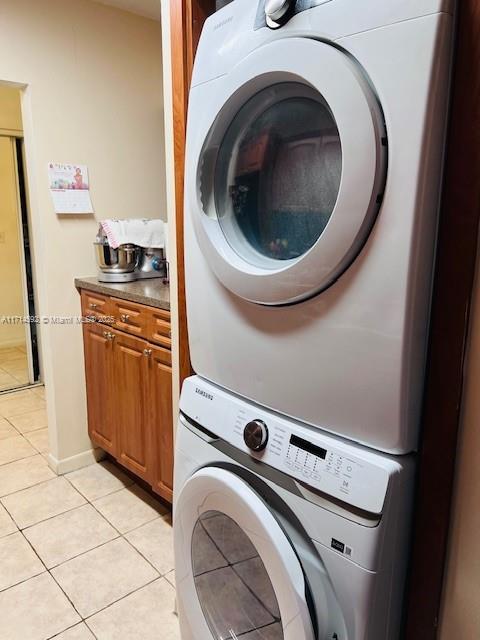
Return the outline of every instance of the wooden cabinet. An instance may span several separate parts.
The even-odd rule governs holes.
[[[103,307],[108,309],[114,320],[111,326],[95,321],[84,324],[84,347],[87,393],[89,435],[93,442],[112,455],[126,468],[151,485],[156,492],[167,500],[172,501],[173,479],[173,431],[171,351],[150,341],[150,331],[155,317],[163,321],[160,331],[170,332],[169,312],[106,297]],[[94,295],[82,290],[82,313],[91,318],[90,307]],[[121,313],[130,316],[121,318]],[[133,331],[141,336],[131,335]]]
[[[154,490],[166,499],[171,501],[173,492],[173,429],[164,428],[163,425],[173,425],[172,404],[172,383],[171,360],[170,352],[162,348],[152,346],[149,361],[150,370],[149,375],[151,406],[151,420],[153,425],[157,425],[157,428],[152,429],[151,466],[152,471],[151,482]]]
[[[89,433],[92,440],[107,452],[115,455],[117,446],[116,437],[117,436],[114,415],[115,404],[114,399],[113,370],[113,354],[111,341],[107,337],[108,332],[102,324],[88,323],[83,325],[87,399]]]
[[[113,340],[113,380],[115,384],[114,396],[116,400],[114,412],[116,420],[117,440],[117,448],[116,455],[120,463],[143,479],[149,482],[151,469],[149,463],[150,430],[153,426],[150,419],[149,406],[152,401],[150,393],[148,343],[143,340],[126,335],[118,331],[112,331]],[[152,387],[151,394],[155,396],[156,390]]]
[[[81,295],[82,312],[83,316],[86,316],[98,319],[108,316],[110,313],[110,298],[104,295],[88,291],[82,290]]]
[[[171,330],[170,313],[160,309],[156,310],[151,309],[148,330],[148,339],[155,343],[168,349],[171,349]]]
[[[116,329],[129,333],[138,337],[146,337],[150,313],[148,307],[136,303],[114,298],[111,298],[111,310],[114,320]]]

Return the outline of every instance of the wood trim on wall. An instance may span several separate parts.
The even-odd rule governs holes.
[[[215,11],[215,0],[170,0],[171,51],[172,55],[172,83],[173,105],[174,147],[176,219],[178,310],[179,366],[180,388],[185,378],[192,374],[188,340],[185,288],[184,251],[184,181],[186,131],[188,96],[195,54],[204,21]]]
[[[423,441],[420,453],[419,476],[410,581],[407,596],[406,640],[435,640],[437,635],[449,531],[458,433],[459,428],[463,385],[463,371],[473,284],[475,273],[480,206],[480,0],[461,0],[459,7],[456,60],[454,66],[450,126],[447,145],[445,181],[439,232],[434,288],[423,422]]]

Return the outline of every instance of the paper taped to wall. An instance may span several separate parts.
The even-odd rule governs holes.
[[[55,211],[58,214],[90,214],[94,212],[90,196],[88,173],[87,165],[54,163],[53,162],[48,165],[49,184]]]

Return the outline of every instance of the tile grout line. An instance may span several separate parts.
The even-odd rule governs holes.
[[[139,486],[132,480],[132,484],[122,487],[111,492],[109,492],[102,496],[100,496],[94,499],[96,501],[119,492],[125,489],[127,489],[134,485]],[[63,476],[75,489],[79,493],[91,504],[93,505],[93,501],[91,500],[75,486],[68,476],[72,473],[76,473],[73,471],[63,475]],[[100,463],[92,463],[95,464],[102,464]]]
[[[116,604],[147,587],[158,581],[164,580],[171,586],[165,578],[161,576],[158,576],[143,585],[134,589],[128,593],[119,598],[95,612],[89,615],[85,618],[83,618],[83,622],[90,628],[88,624],[89,620],[94,617],[98,614],[104,611],[115,604]]]
[[[82,618],[81,622],[76,622],[76,623],[59,632],[52,636],[50,636],[45,640],[55,640],[55,638],[57,638],[61,635],[73,629],[77,626],[84,624],[88,627],[87,628],[92,634],[95,639],[96,640],[98,640],[97,636],[94,634],[86,624],[85,620]]]
[[[14,585],[12,585],[6,589],[0,591],[1,594],[11,588],[15,587],[28,581],[45,573],[49,573],[48,569],[43,561],[39,556],[26,537],[24,536],[22,531],[17,527],[17,531],[8,535],[14,535],[19,533],[31,548],[35,556],[37,557],[44,569],[41,573],[37,574],[19,582]],[[12,514],[10,513],[5,505],[3,505],[8,514],[14,523],[17,524],[13,518]],[[9,536],[5,536],[1,539],[8,537]]]
[[[156,571],[157,575],[153,580],[149,581],[143,585],[131,591],[119,598],[113,601],[104,607],[86,617],[84,617],[75,609],[87,626],[89,630],[93,632],[88,625],[87,619],[92,617],[98,613],[104,610],[134,593],[158,580],[163,578],[157,570],[147,561],[154,569]],[[77,558],[105,545],[110,543],[121,538],[125,540],[129,544],[130,544],[112,523],[111,523],[97,510],[92,502],[88,501],[88,503],[94,508],[96,512],[100,514],[111,527],[118,533],[118,537],[114,538],[114,539],[101,544],[94,548],[82,553],[75,556]],[[65,564],[74,558],[72,558],[60,564],[53,568],[56,568]],[[143,556],[131,544],[130,546],[143,558]],[[59,584],[49,569],[46,570],[51,574],[53,579]],[[60,584],[59,587],[63,590]],[[67,595],[68,600],[70,600]]]
[[[9,497],[39,486],[43,484],[46,484],[63,477],[61,476],[55,476],[55,477],[35,484],[31,486],[11,493],[4,496],[0,497],[0,504],[6,508],[4,501],[4,499]],[[33,523],[18,528],[22,530],[29,528],[62,514],[67,513],[75,509],[84,505],[80,504],[66,510]],[[80,497],[85,499],[80,493]]]
[[[99,511],[94,503],[95,502],[109,496],[111,496],[124,490],[129,489],[133,486],[138,487],[143,490],[141,486],[132,481],[132,484],[117,490],[111,492],[99,497],[92,501],[86,496],[78,489],[76,489],[88,502],[122,537],[133,532],[150,523],[160,518],[164,519],[172,514],[168,511],[162,515],[158,513],[156,517],[141,524],[131,529],[124,533],[120,532],[108,519],[104,514]],[[74,488],[76,488],[70,480],[70,479],[65,476],[64,477],[71,483]],[[142,499],[135,496],[140,500]]]
[[[62,476],[55,475],[55,476],[46,480],[42,480],[33,484],[29,486],[18,489],[10,493],[4,495],[0,495],[0,503],[3,503],[2,500],[8,497],[38,486],[43,484]],[[44,457],[45,466],[50,469],[47,462]],[[38,455],[43,458],[42,454],[35,454]],[[36,457],[35,455],[31,458]]]
[[[80,618],[75,624],[60,631],[54,636],[50,636],[49,640],[58,636],[68,630],[82,623],[82,621],[97,640],[97,637],[88,624],[88,620],[117,603],[125,599],[135,593],[149,586],[159,580],[165,580],[170,587],[176,592],[176,588],[169,581],[166,577],[167,574],[162,575],[155,569],[158,575],[153,579],[127,593],[121,597],[108,604],[84,618],[75,606],[73,602],[52,573],[47,567],[29,541],[20,530],[14,533],[20,533],[27,542],[41,563],[45,570],[0,591],[2,593],[7,591],[41,575],[48,573],[59,588]],[[109,541],[94,548],[99,548],[112,541]],[[58,567],[72,559],[72,558],[56,566]],[[87,551],[74,557],[82,556]],[[120,539],[116,537],[114,540]],[[171,570],[166,573],[170,573]],[[135,551],[139,552],[134,548]]]
[[[63,589],[51,572],[47,567],[33,546],[20,529],[19,531],[41,563],[45,567],[45,571],[50,575],[52,579],[59,588],[73,608],[82,621],[84,617],[79,613],[74,604],[70,599],[67,593]],[[64,629],[58,633],[63,633]],[[8,514],[12,517],[10,513]]]
[[[76,558],[80,557],[94,550],[112,542],[119,539],[124,539],[132,548],[136,552],[154,569],[157,575],[153,580],[149,581],[143,585],[131,591],[119,598],[113,601],[104,607],[84,618],[76,608],[75,609],[80,616],[81,616],[82,620],[94,636],[96,639],[97,637],[93,631],[88,624],[88,620],[96,615],[101,612],[105,610],[124,599],[146,587],[158,580],[165,579],[168,584],[174,589],[173,585],[165,578],[165,575],[161,575],[159,571],[137,550],[113,524],[100,512],[96,509],[95,505],[84,496],[81,494],[87,501],[95,510],[114,530],[119,536],[80,554],[73,556]],[[52,570],[67,563],[74,558],[73,557],[64,562],[59,564],[52,568]],[[53,579],[57,582],[54,577],[51,573],[51,570],[46,570],[51,574]],[[144,525],[154,521],[154,520],[149,521],[149,522],[142,524],[139,528]],[[113,495],[113,493],[117,493],[119,491],[116,491],[105,495]],[[60,589],[62,587],[59,585]],[[120,489],[120,491],[124,489]]]
[[[0,594],[5,592],[12,588],[16,587],[27,582],[32,579],[44,574],[48,572],[41,558],[39,558],[37,553],[33,550],[36,556],[40,562],[43,568],[43,570],[19,581],[9,585],[9,586],[4,588],[0,588]],[[4,540],[12,536],[19,534],[26,540],[21,531],[17,529],[17,531],[2,537],[1,540]]]
[[[162,573],[125,536],[159,519],[165,520],[171,516],[171,512],[159,513],[153,518],[124,533],[118,530],[108,519],[105,515],[98,510],[93,501],[82,493],[65,474],[61,475],[56,474],[54,477],[6,494],[0,498],[0,502],[18,530],[4,537],[20,533],[44,568],[42,572],[8,587],[2,592],[45,573],[49,574],[81,620],[50,637],[54,638],[83,622],[95,639],[98,638],[88,623],[89,620],[99,613],[159,580],[164,580],[175,592],[175,586],[165,577],[175,570],[170,569]],[[84,618],[75,606],[73,602],[52,573],[54,569],[70,561],[118,539],[123,539],[135,553],[139,555],[153,570],[157,576],[141,586],[134,589],[95,612]],[[87,504],[92,506],[95,511],[112,529],[117,535],[112,539],[107,541],[52,567],[48,568],[26,536],[24,532],[37,525],[86,506]],[[85,503],[49,517],[22,528],[18,527],[17,522],[4,504],[2,499],[40,485],[45,484],[59,477],[65,477],[70,487],[84,499]],[[26,433],[33,433],[42,429],[48,428],[48,425],[22,434],[5,416],[5,419],[20,436],[37,452],[33,455],[6,463],[3,466],[38,455],[44,455],[26,438]],[[116,494],[125,489],[137,486],[142,489],[133,481],[132,484],[122,487],[97,498],[95,500]]]
[[[85,555],[103,547],[110,543],[118,540],[123,536],[118,535],[113,538],[91,548],[81,552],[53,566],[49,569],[46,569],[50,572],[54,571],[54,570],[59,568],[73,560],[80,558]]]
[[[0,468],[9,464],[30,458],[34,457],[34,456],[38,455],[38,453],[36,449],[26,439],[23,435],[21,436],[34,451],[34,453],[12,460],[8,461],[9,462],[0,463]],[[5,438],[4,440],[0,440],[0,443],[4,442]],[[14,436],[12,437],[16,438],[19,436]]]
[[[95,510],[118,534],[122,538],[128,543],[131,548],[135,551],[156,571],[159,577],[163,577],[155,566],[126,538],[125,535],[142,527],[158,519],[161,516],[159,515],[155,518],[144,523],[138,527],[133,529],[129,531],[124,534],[112,523],[98,510],[93,502],[89,501],[89,503]],[[106,494],[108,495],[114,495],[113,494]],[[117,491],[113,493],[118,493]]]

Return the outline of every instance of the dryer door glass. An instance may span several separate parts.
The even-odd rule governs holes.
[[[194,580],[199,601],[214,640],[234,640],[241,637],[247,640],[265,638],[269,640],[284,640],[284,635],[278,602],[264,564],[258,552],[247,536],[233,519],[218,511],[210,511],[203,514],[196,523],[192,538],[192,561]]]
[[[230,245],[243,258],[261,266],[267,266],[263,257],[279,260],[290,260],[298,258],[307,252],[321,236],[333,212],[339,191],[342,166],[342,155],[340,137],[333,115],[320,93],[299,83],[288,82],[275,85],[260,91],[240,109],[224,137],[217,159],[215,177],[215,197],[218,220]]]
[[[241,299],[264,305],[282,305],[301,302],[335,284],[364,247],[382,202],[387,168],[387,139],[382,111],[370,80],[356,61],[334,46],[308,38],[290,37],[259,46],[225,74],[214,81],[192,88],[189,116],[185,189],[187,243],[191,222],[203,256],[221,283]]]

